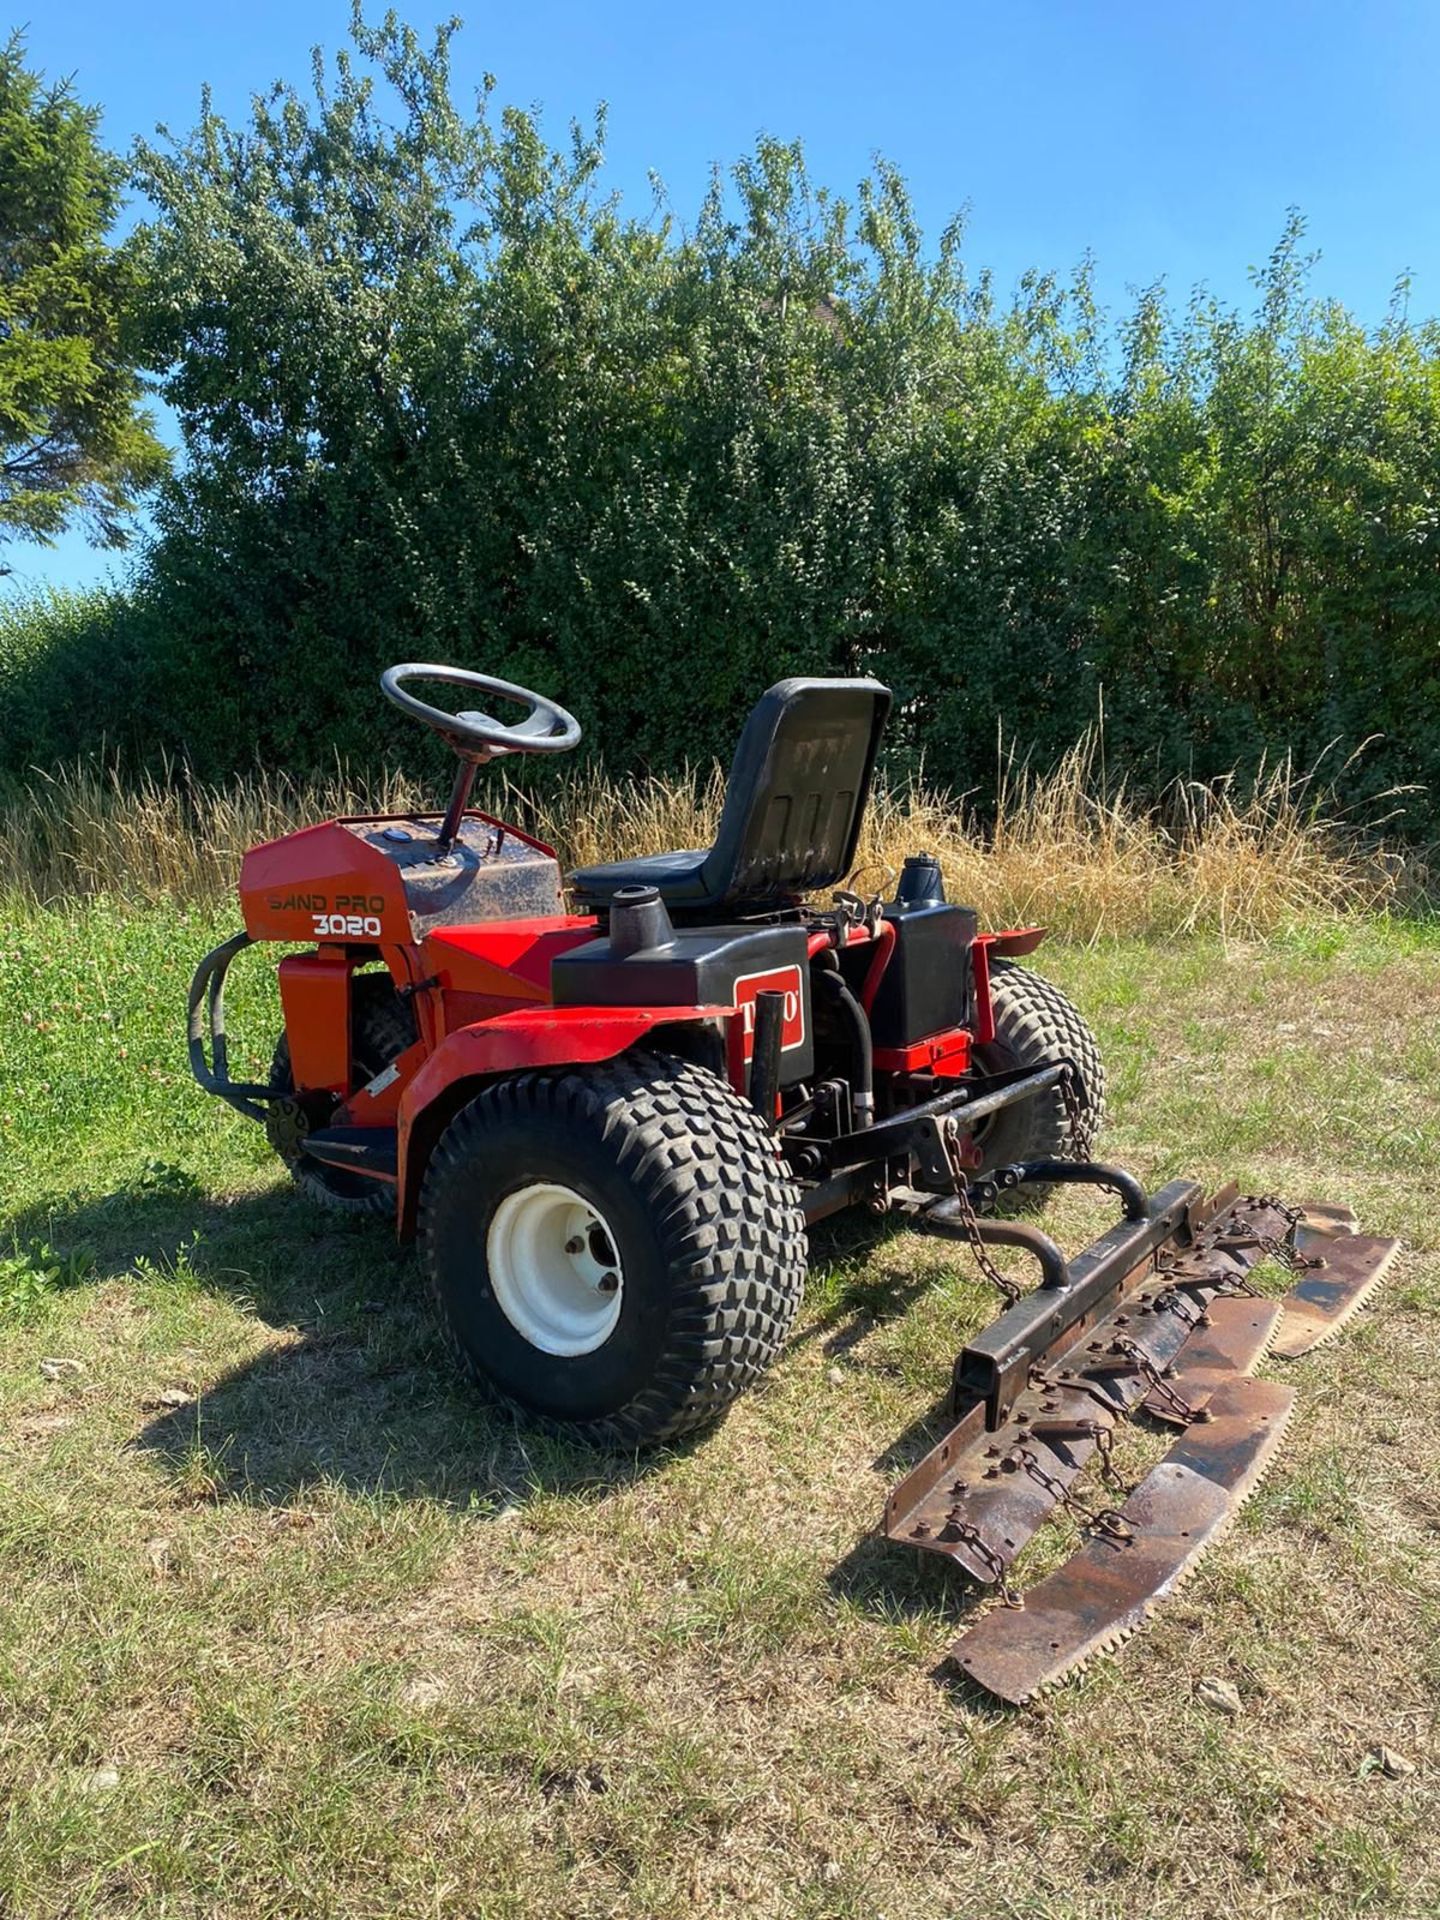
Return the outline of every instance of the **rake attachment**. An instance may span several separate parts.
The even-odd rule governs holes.
[[[1351,1210],[1326,1204],[1296,1208],[1230,1188],[1206,1200],[1196,1183],[1176,1182],[1148,1201],[1124,1178],[1097,1167],[1087,1173],[1123,1192],[1128,1217],[1072,1262],[1033,1228],[977,1222],[970,1210],[945,1201],[924,1211],[918,1223],[969,1238],[1030,1246],[1042,1263],[1042,1285],[1016,1301],[956,1359],[951,1401],[953,1426],[891,1493],[883,1522],[888,1539],[951,1559],[976,1581],[999,1588],[1003,1600],[958,1640],[950,1655],[964,1673],[1001,1699],[1018,1705],[1127,1638],[1189,1573],[1253,1491],[1283,1435],[1294,1400],[1293,1388],[1249,1377],[1266,1354],[1299,1357],[1337,1332],[1383,1279],[1399,1242],[1360,1236]],[[1057,1507],[1072,1512],[1086,1536],[1079,1551],[1019,1599],[1008,1584],[1015,1558]],[[1136,1412],[1184,1430],[1173,1448],[1132,1491],[1122,1487],[1110,1459],[1116,1426]],[[1266,1257],[1290,1268],[1296,1283],[1281,1301],[1261,1297],[1247,1276]],[[1076,1483],[1093,1465],[1103,1495],[1082,1495]]]

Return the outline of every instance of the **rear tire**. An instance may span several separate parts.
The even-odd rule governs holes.
[[[1066,1059],[1075,1066],[1081,1082],[1076,1091],[1082,1120],[1076,1140],[1063,1095],[1058,1087],[996,1114],[977,1140],[983,1156],[981,1175],[1014,1162],[1044,1159],[1090,1159],[1105,1115],[1106,1076],[1096,1038],[1071,1002],[1048,980],[1009,960],[992,960],[991,993],[995,1024],[995,1041],[975,1049],[976,1066],[988,1073],[1044,1068]],[[1049,1186],[1028,1186],[1014,1193],[1014,1204],[1031,1209],[1042,1207],[1056,1190]]]
[[[768,1367],[782,1345],[803,1292],[807,1245],[799,1196],[758,1116],[717,1074],[669,1055],[635,1054],[592,1067],[516,1076],[490,1085],[448,1125],[427,1167],[420,1196],[419,1243],[446,1335],[464,1369],[499,1399],[557,1431],[619,1450],[669,1440],[715,1420]]]

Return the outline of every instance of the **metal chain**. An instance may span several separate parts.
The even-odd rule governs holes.
[[[1256,1259],[1269,1258],[1287,1272],[1297,1275],[1324,1266],[1323,1258],[1302,1254],[1294,1243],[1296,1232],[1303,1220],[1301,1211],[1288,1205],[1276,1195],[1246,1196],[1243,1207],[1257,1211],[1267,1209],[1279,1212],[1288,1224],[1286,1237],[1282,1240],[1270,1235],[1231,1230],[1219,1233],[1217,1251],[1237,1253],[1240,1248],[1255,1249]],[[1264,1292],[1249,1276],[1249,1271],[1243,1268],[1233,1273],[1211,1273],[1201,1283],[1214,1288],[1215,1297],[1265,1298]],[[1156,1272],[1174,1271],[1164,1255],[1156,1255]],[[1162,1307],[1175,1305],[1172,1298],[1161,1296],[1155,1304]]]
[[[1067,1064],[1059,1082],[1059,1086],[1066,1111],[1072,1149],[1076,1160],[1084,1158],[1084,1124],[1075,1084],[1074,1070]]]
[[[1230,1297],[1242,1295],[1254,1298],[1263,1298],[1261,1291],[1249,1278],[1245,1271],[1222,1275],[1213,1271],[1204,1275],[1191,1274],[1156,1297],[1155,1305],[1161,1310],[1176,1310],[1177,1285],[1190,1284],[1213,1288],[1215,1297]],[[1156,1254],[1154,1271],[1157,1276],[1175,1275],[1178,1271],[1169,1255]]]
[[[1257,1235],[1255,1243],[1261,1254],[1272,1259],[1285,1271],[1295,1275],[1324,1265],[1322,1258],[1303,1255],[1291,1242],[1278,1240],[1272,1236]]]
[[[1205,1321],[1204,1308],[1183,1294],[1177,1286],[1170,1286],[1155,1295],[1153,1304],[1156,1312],[1172,1312],[1191,1333]]]
[[[944,1532],[953,1534],[954,1541],[969,1548],[984,1565],[989,1575],[990,1583],[997,1587],[1002,1604],[1007,1608],[1018,1610],[1023,1609],[1023,1600],[1008,1581],[1006,1563],[973,1523],[951,1517]]]
[[[1114,1439],[1114,1429],[1099,1422],[1093,1422],[1092,1426],[1097,1455],[1100,1478],[1109,1491],[1126,1499],[1134,1489],[1126,1484],[1113,1463]]]
[[[1031,1448],[1023,1445],[1017,1449],[1017,1455],[1027,1473],[1084,1527],[1101,1533],[1118,1542],[1129,1541],[1134,1537],[1133,1531],[1115,1507],[1091,1508],[1068,1486],[1046,1468]]]
[[[1289,1229],[1293,1232],[1299,1225],[1303,1217],[1300,1209],[1291,1206],[1278,1195],[1272,1193],[1254,1197],[1251,1203],[1258,1208],[1267,1208],[1280,1213],[1287,1222]]]
[[[963,1172],[959,1165],[955,1143],[947,1138],[947,1146],[956,1178],[956,1196],[957,1209],[973,1255],[982,1274],[1000,1293],[1007,1307],[1014,1305],[1021,1295],[1021,1289],[996,1266],[980,1233],[979,1221],[970,1198]]]
[[[1074,1427],[1091,1439],[1096,1449],[1100,1477],[1109,1490],[1127,1499],[1135,1489],[1124,1481],[1113,1464],[1115,1429],[1111,1423],[1099,1420],[1074,1421]],[[1031,1362],[1027,1375],[1027,1390],[1047,1396],[1079,1390],[1087,1394],[1109,1413],[1119,1414],[1124,1411],[1084,1379],[1058,1380],[1043,1364]]]
[[[1272,1194],[1258,1197],[1255,1203],[1258,1208],[1268,1208],[1280,1213],[1288,1224],[1285,1241],[1278,1241],[1273,1236],[1257,1235],[1256,1242],[1262,1253],[1275,1261],[1286,1271],[1297,1274],[1323,1266],[1323,1259],[1300,1253],[1295,1243],[1295,1237],[1302,1218],[1301,1212]]]
[[[1176,1418],[1188,1424],[1196,1419],[1200,1410],[1189,1403],[1164,1376],[1150,1356],[1129,1336],[1119,1336],[1114,1343],[1115,1348],[1129,1356],[1150,1387],[1161,1401],[1170,1407]]]

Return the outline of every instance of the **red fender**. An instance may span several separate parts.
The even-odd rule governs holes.
[[[464,1102],[459,1092],[468,1084],[501,1075],[554,1066],[590,1064],[614,1058],[662,1027],[733,1019],[734,1007],[540,1007],[522,1008],[452,1032],[439,1045],[403,1092],[398,1113],[398,1222],[402,1238],[413,1232],[420,1179],[430,1152],[445,1124]]]
[[[995,932],[985,936],[989,940],[993,953],[1013,957],[1025,956],[1034,951],[1046,936],[1048,929],[1040,926],[1031,926],[1022,928]]]
[[[974,1041],[979,1045],[989,1045],[995,1038],[994,1012],[991,996],[990,955],[1013,957],[1029,955],[1046,936],[1047,928],[1032,926],[1025,928],[976,934],[971,950],[971,961],[975,993]]]

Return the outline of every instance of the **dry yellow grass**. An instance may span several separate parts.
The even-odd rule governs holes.
[[[1262,937],[1289,923],[1345,918],[1412,905],[1425,895],[1424,863],[1369,841],[1322,804],[1314,779],[1283,760],[1252,782],[1174,787],[1163,807],[1144,806],[1100,777],[1096,738],[1087,736],[1050,774],[1011,770],[1003,780],[995,820],[984,828],[968,805],[921,783],[879,792],[870,810],[853,881],[864,892],[888,889],[906,853],[923,848],[939,854],[951,898],[972,903],[991,924],[1043,923],[1072,940],[1217,932],[1228,938]],[[396,775],[366,784],[343,776],[313,787],[273,773],[207,788],[176,772],[126,785],[113,775],[78,765],[35,777],[26,791],[0,804],[0,890],[39,903],[76,894],[111,893],[133,903],[213,900],[231,890],[246,847],[334,813],[411,809],[436,803],[412,781]],[[702,773],[624,782],[591,769],[557,776],[522,794],[493,781],[479,802],[515,814],[555,843],[568,865],[706,844],[712,839],[725,791],[721,768]]]

